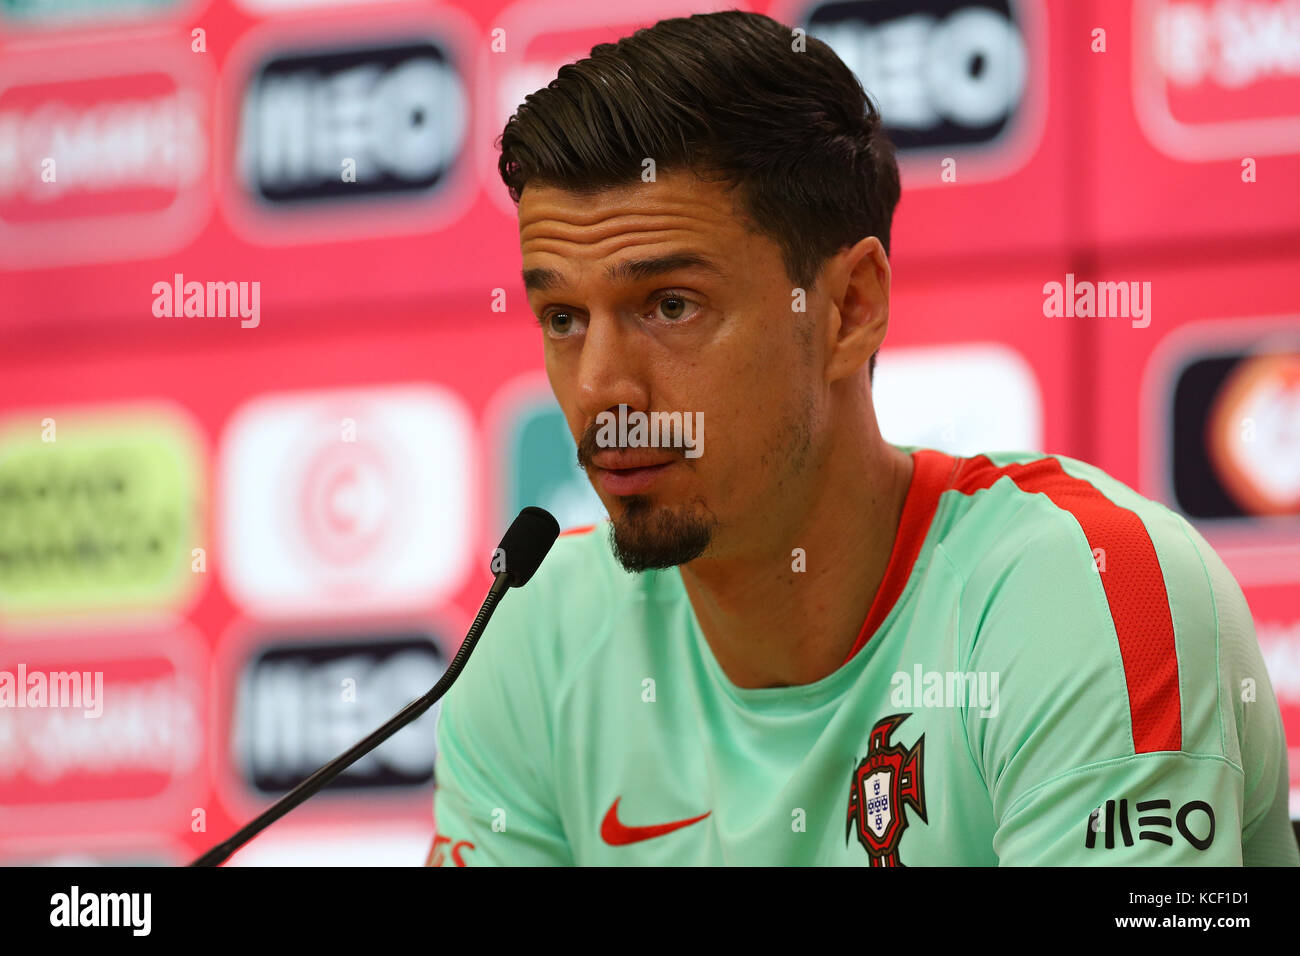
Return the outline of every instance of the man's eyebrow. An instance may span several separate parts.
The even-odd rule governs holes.
[[[522,275],[524,286],[526,290],[546,291],[560,284],[561,278],[559,272],[553,269],[542,268],[524,269]]]
[[[607,268],[606,277],[611,281],[638,281],[675,271],[693,268],[722,278],[726,275],[712,260],[698,253],[678,253],[644,259],[626,261]],[[523,269],[522,278],[526,290],[546,291],[562,283],[562,277],[557,270],[545,268]]]
[[[607,278],[612,281],[638,281],[675,271],[693,268],[706,272],[720,278],[724,277],[724,273],[713,261],[698,253],[679,253],[637,260],[630,260],[610,267],[607,271]]]

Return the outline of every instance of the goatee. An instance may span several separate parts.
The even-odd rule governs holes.
[[[702,555],[712,542],[716,521],[704,518],[689,510],[675,511],[653,505],[647,496],[634,495],[623,498],[623,513],[610,524],[611,551],[624,569],[633,573],[654,569],[665,569],[689,562]]]

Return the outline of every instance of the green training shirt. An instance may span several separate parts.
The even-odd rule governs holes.
[[[441,706],[436,771],[434,865],[1300,865],[1287,810],[1287,756],[1280,716],[1242,592],[1220,559],[1185,519],[1081,461],[1032,453],[993,453],[965,458],[904,446],[916,463],[887,570],[851,652],[837,670],[811,685],[739,689],[724,675],[698,625],[677,568],[629,575],[613,559],[605,527],[562,535],[529,585],[506,594],[473,656]]]

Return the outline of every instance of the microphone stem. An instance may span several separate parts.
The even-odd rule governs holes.
[[[387,722],[344,753],[319,769],[292,789],[287,794],[238,832],[191,863],[193,867],[217,866],[256,835],[327,785],[349,766],[405,726],[418,718],[442,697],[459,675],[502,597],[509,588],[505,571],[497,574],[485,600],[460,647],[440,679],[426,695],[412,702]]]

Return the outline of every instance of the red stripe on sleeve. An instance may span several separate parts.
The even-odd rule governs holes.
[[[1163,573],[1150,537],[1138,514],[1115,504],[1088,482],[1068,475],[1054,457],[997,468],[984,455],[963,460],[954,481],[954,489],[967,494],[990,486],[1002,476],[1010,477],[1024,492],[1045,494],[1056,506],[1069,512],[1079,523],[1092,550],[1102,549],[1108,570],[1100,574],[1118,639],[1127,685],[1136,753],[1182,749],[1178,666],[1172,619]]]

